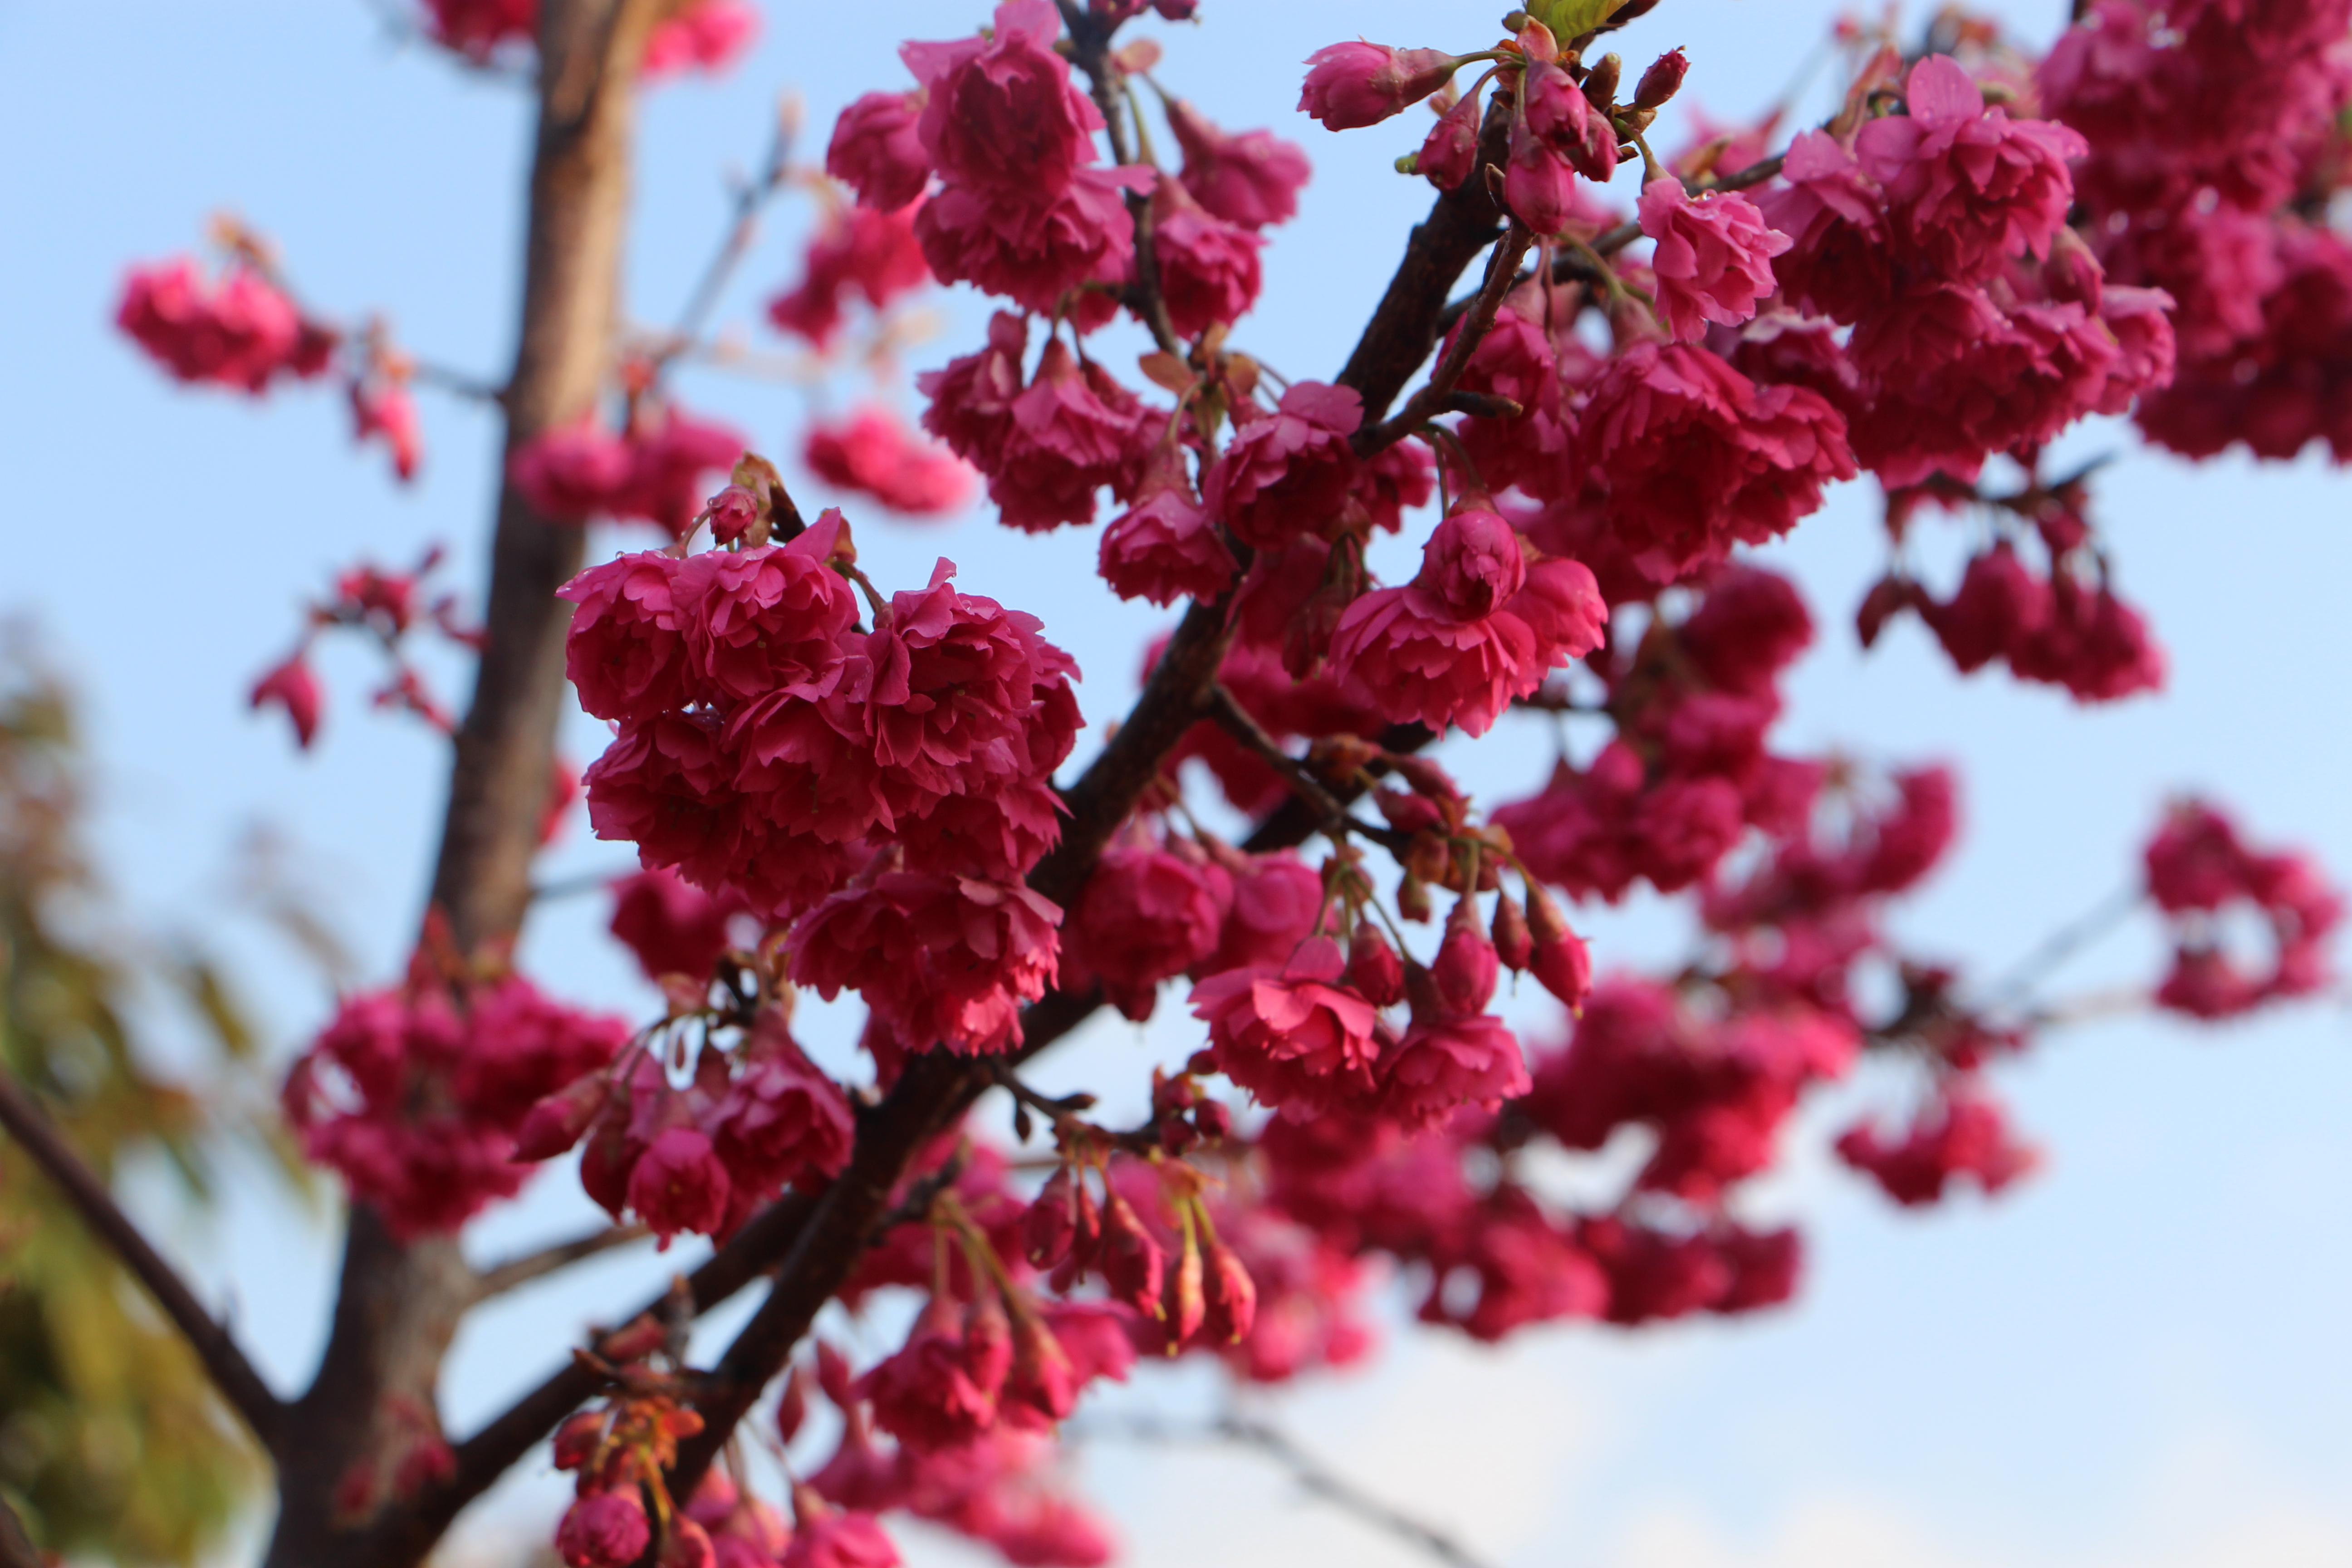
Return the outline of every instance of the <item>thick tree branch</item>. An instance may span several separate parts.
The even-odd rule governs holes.
[[[1486,276],[1462,325],[1426,383],[1412,395],[1396,416],[1376,426],[1360,430],[1353,442],[1359,456],[1369,457],[1414,433],[1444,407],[1469,360],[1494,322],[1504,298],[1517,281],[1518,264],[1535,240],[1532,233],[1514,221],[1490,255]]]
[[[630,167],[635,81],[647,38],[672,0],[543,0],[539,8],[539,113],[530,184],[518,350],[503,404],[507,458],[541,433],[592,414],[611,367]],[[453,1514],[408,1499],[382,1509],[377,1534],[344,1501],[351,1479],[383,1475],[394,1443],[415,1441],[413,1413],[401,1427],[397,1412],[436,1409],[440,1366],[476,1285],[453,1237],[398,1238],[366,1205],[353,1205],[330,1341],[310,1390],[289,1408],[278,1452],[279,1510],[265,1568],[315,1568],[325,1562],[405,1568],[423,1560]],[[429,905],[468,954],[511,942],[531,901],[530,877],[565,699],[564,643],[571,608],[555,593],[583,564],[584,531],[539,515],[509,479],[502,479],[492,544],[484,646],[471,703],[460,729]],[[507,1454],[491,1475],[459,1468],[477,1493],[545,1433],[543,1427]]]
[[[653,1232],[642,1224],[614,1226],[594,1233],[513,1258],[478,1272],[475,1293],[476,1300],[487,1300],[551,1275],[574,1264],[649,1237]]]
[[[62,1191],[81,1217],[149,1292],[194,1352],[219,1394],[241,1417],[265,1449],[272,1448],[278,1436],[285,1405],[263,1381],[228,1330],[206,1310],[183,1279],[116,1203],[109,1187],[80,1156],[28,1090],[11,1073],[0,1068],[0,1123]]]

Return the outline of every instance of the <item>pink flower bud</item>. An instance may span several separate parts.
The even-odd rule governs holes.
[[[1257,1297],[1254,1280],[1237,1255],[1221,1240],[1212,1240],[1208,1249],[1205,1284],[1206,1311],[1203,1326],[1213,1340],[1235,1344],[1248,1338],[1255,1325]]]
[[[1377,1008],[1392,1005],[1403,996],[1403,967],[1394,949],[1370,921],[1359,923],[1351,938],[1347,978],[1349,984]]]
[[[1431,972],[1439,1003],[1449,1015],[1466,1016],[1483,1013],[1492,997],[1497,982],[1498,958],[1494,945],[1467,923],[1453,926],[1443,943]]]
[[[1174,1356],[1202,1326],[1206,1315],[1202,1258],[1195,1229],[1187,1226],[1176,1267],[1169,1271],[1165,1281],[1163,1319],[1168,1353]]]
[[[760,505],[757,496],[742,486],[731,484],[709,499],[703,515],[719,544],[731,544],[743,538],[759,520]]]
[[[1535,946],[1529,968],[1545,989],[1570,1009],[1580,1007],[1591,986],[1591,963],[1583,941],[1570,929],[1547,894],[1529,883],[1529,927]]]
[[[1674,97],[1683,83],[1690,66],[1683,49],[1678,47],[1660,57],[1647,68],[1638,82],[1633,102],[1637,110],[1655,110]]]
[[[1161,1295],[1165,1267],[1164,1250],[1145,1228],[1135,1210],[1121,1194],[1110,1193],[1105,1211],[1101,1267],[1105,1281],[1114,1298],[1156,1320],[1165,1316]]]
[[[1481,121],[1481,96],[1475,92],[1455,104],[1437,120],[1415,157],[1414,170],[1441,190],[1455,189],[1470,175],[1475,165]]]
[[[299,745],[306,751],[312,743],[319,725],[322,705],[321,691],[301,651],[264,675],[253,688],[248,700],[255,710],[273,702],[283,707],[295,730]]]
[[[1059,1165],[1024,1215],[1024,1250],[1032,1266],[1048,1269],[1068,1256],[1076,1235],[1076,1200],[1071,1166]]]
[[[716,1552],[710,1537],[702,1525],[688,1518],[673,1518],[657,1560],[658,1568],[714,1568],[717,1561]]]
[[[603,1492],[577,1499],[566,1511],[556,1533],[556,1547],[567,1568],[625,1568],[642,1555],[651,1540],[651,1529],[641,1503],[633,1493]]]
[[[1506,892],[1498,896],[1492,923],[1493,938],[1499,962],[1516,973],[1529,968],[1533,952],[1533,940],[1524,913],[1517,900]]]
[[[1002,1388],[1014,1358],[1013,1330],[1001,1300],[992,1289],[987,1289],[967,1309],[963,1337],[966,1365],[974,1384],[992,1395]]]
[[[1359,40],[1328,46],[1307,58],[1310,68],[1297,107],[1335,132],[1369,126],[1393,116],[1408,105],[1430,95],[1453,78],[1456,58],[1444,51],[1425,49],[1400,50]]]
[[[1081,1379],[1055,1331],[1033,1310],[1013,1325],[1013,1357],[1002,1400],[1006,1411],[1026,1410],[1050,1424],[1066,1419],[1075,1407]]]
[[[809,1374],[804,1366],[795,1365],[788,1376],[779,1402],[775,1421],[778,1440],[787,1447],[793,1442],[806,1418],[809,1402],[808,1393]]]
[[[1520,591],[1526,581],[1526,561],[1517,533],[1507,521],[1493,511],[1466,508],[1443,519],[1424,547],[1423,563],[1415,584],[1433,593],[1452,615],[1463,621],[1482,619]]]
[[[517,1132],[511,1159],[518,1163],[537,1163],[562,1154],[577,1143],[606,1100],[610,1080],[599,1072],[582,1079],[532,1104]]]
[[[604,1436],[606,1415],[601,1411],[583,1411],[566,1419],[558,1428],[552,1440],[552,1463],[557,1470],[572,1470],[581,1468],[593,1461]]]

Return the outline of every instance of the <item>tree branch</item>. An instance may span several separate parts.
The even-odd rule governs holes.
[[[1314,1458],[1285,1434],[1266,1422],[1230,1414],[1199,1428],[1187,1429],[1149,1418],[1090,1425],[1076,1433],[1097,1432],[1151,1443],[1228,1442],[1253,1448],[1281,1464],[1305,1490],[1376,1529],[1396,1537],[1453,1568],[1486,1568],[1481,1560],[1448,1533],[1399,1510]]]
[[[1401,855],[1410,842],[1411,836],[1355,819],[1331,790],[1299,760],[1286,752],[1220,682],[1211,688],[1210,716],[1239,743],[1282,775],[1298,799],[1317,815],[1318,829],[1328,834],[1354,833]]]
[[[614,1226],[594,1233],[526,1254],[478,1272],[475,1294],[476,1301],[486,1300],[510,1291],[586,1259],[651,1237],[652,1231],[642,1224]]]
[[[1469,360],[1492,325],[1504,298],[1517,280],[1517,267],[1535,239],[1531,232],[1515,221],[1491,253],[1486,278],[1463,323],[1435,370],[1396,416],[1379,425],[1357,432],[1353,444],[1360,457],[1369,457],[1417,431],[1444,406]]]
[[[993,1081],[990,1068],[934,1049],[913,1057],[892,1090],[861,1120],[850,1165],[817,1200],[779,1268],[771,1294],[707,1374],[696,1407],[705,1428],[682,1443],[669,1480],[674,1495],[689,1495],[766,1384],[779,1373],[821,1308],[849,1278],[890,1209],[893,1194],[918,1151],[952,1124]],[[1113,837],[1184,735],[1205,714],[1216,675],[1234,634],[1227,598],[1190,606],[1131,710],[1099,755],[1063,797],[1069,814],[1060,842],[1032,872],[1030,887],[1067,909]],[[1434,344],[1446,290],[1475,255],[1502,234],[1497,214],[1480,174],[1442,195],[1409,243],[1406,257],[1339,380],[1360,393],[1368,419],[1378,418]],[[1100,995],[1068,998],[1052,992],[1024,1014],[1024,1044],[1002,1059],[1013,1066],[1030,1059],[1093,1012]],[[1501,162],[1509,116],[1490,110],[1482,136],[1481,163]],[[1309,821],[1294,844],[1316,829]]]
[[[42,1108],[13,1074],[0,1068],[0,1122],[60,1189],[81,1217],[144,1287],[194,1351],[219,1394],[236,1412],[267,1451],[274,1448],[285,1406],[261,1378],[228,1330],[207,1311],[185,1282],[118,1205],[107,1185],[82,1159]]]
[[[793,115],[781,106],[767,157],[759,177],[738,187],[730,224],[683,309],[669,341],[656,358],[656,368],[664,370],[683,353],[695,346],[729,279],[751,247],[761,211],[782,187],[789,171],[794,127]]]

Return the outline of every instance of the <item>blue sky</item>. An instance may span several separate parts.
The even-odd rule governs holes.
[[[2347,1288],[2345,1015],[2333,1004],[2221,1032],[2134,1017],[2059,1034],[2002,1077],[2021,1123],[2052,1151],[2047,1172],[2004,1199],[1904,1215],[1811,1155],[1758,1195],[1757,1213],[1804,1219],[1814,1260],[1796,1309],[1739,1324],[1539,1331],[1495,1352],[1400,1331],[1378,1371],[1301,1391],[1279,1411],[1306,1443],[1402,1506],[1451,1523],[1496,1563],[1629,1568],[2339,1563],[2352,1557],[2352,1361],[2338,1323]],[[276,238],[306,295],[339,313],[382,308],[417,353],[491,377],[508,362],[528,112],[516,89],[394,43],[362,0],[0,4],[0,203],[10,283],[0,294],[0,491],[9,497],[0,612],[29,614],[84,697],[103,778],[100,843],[106,869],[143,920],[200,931],[228,952],[283,1051],[322,1018],[330,990],[252,923],[223,913],[240,836],[268,824],[377,979],[393,973],[414,923],[438,816],[443,755],[431,736],[364,712],[365,660],[329,656],[336,703],[315,756],[241,710],[245,687],[290,640],[300,600],[354,556],[401,563],[439,539],[468,586],[480,573],[495,433],[474,408],[425,395],[426,473],[406,491],[351,444],[337,399],[300,391],[259,403],[173,388],[108,325],[122,266],[193,247],[209,213],[230,206]],[[2345,480],[2315,461],[2260,469],[2136,454],[2101,478],[2097,515],[2174,661],[2167,693],[2091,713],[1997,676],[1958,682],[1915,626],[1863,657],[1844,621],[1880,562],[1872,494],[1852,487],[1770,556],[1807,584],[1825,631],[1796,678],[1783,745],[1963,764],[1969,837],[1903,925],[1915,945],[1997,970],[2123,882],[2163,798],[2190,786],[2233,802],[2257,835],[2303,843],[2352,869],[2341,724]],[[1265,300],[1241,341],[1289,375],[1329,375],[1374,300],[1425,191],[1388,170],[1421,121],[1333,137],[1291,111],[1302,57],[1343,36],[1468,49],[1488,40],[1498,3],[1209,4],[1201,28],[1168,27],[1162,79],[1229,126],[1275,125],[1316,159],[1301,216],[1270,248]],[[798,88],[817,136],[856,92],[902,82],[896,41],[969,31],[980,5],[912,0],[885,9],[771,3],[760,51],[726,80],[667,87],[647,104],[627,289],[638,320],[674,314],[720,230],[727,173],[760,157],[775,92]],[[1124,1522],[1137,1564],[1413,1559],[1309,1503],[1252,1458],[1101,1441],[1082,1456],[1087,1482]],[[1157,615],[1091,590],[1092,537],[1020,538],[973,519],[936,527],[860,526],[868,564],[885,584],[918,582],[941,552],[961,563],[965,586],[1037,611],[1084,665],[1090,718],[1119,710]],[[290,1387],[315,1354],[332,1267],[327,1229],[244,1183],[229,1216],[189,1241],[197,1273],[235,1300],[266,1369]],[[1722,117],[1750,112],[1780,91],[1834,10],[1819,0],[1668,0],[1627,37],[1626,57],[1689,45],[1692,98]],[[460,1432],[676,1259],[615,1258],[469,1324],[453,1362],[448,1415]],[[566,994],[635,1010],[647,1001],[583,900],[550,910],[527,942],[526,965]],[[1191,1045],[1177,1009],[1146,1032],[1106,1021],[1051,1064],[1048,1083],[1131,1084]],[[805,407],[793,388],[689,371],[682,395],[784,451]],[[481,1228],[484,1255],[589,1223],[586,1202],[555,1177]],[[739,322],[793,272],[806,207],[782,208],[727,302]],[[1472,782],[1510,792],[1541,776],[1548,742],[1529,729],[1462,759]],[[2154,974],[2154,931],[2123,931],[2068,973],[2084,991]],[[1671,952],[1674,926],[1639,906],[1593,921],[1603,963]],[[483,1510],[477,1544],[541,1528],[558,1489],[539,1472]],[[950,294],[908,369],[936,364],[976,337],[983,306]],[[574,828],[549,873],[597,872],[623,859]],[[1996,6],[2045,40],[2063,4]],[[2126,430],[2082,431],[2070,451],[2131,450]],[[1900,1086],[1864,1076],[1839,1109],[1885,1100]],[[967,1561],[960,1546],[909,1536],[920,1562]],[[1210,1392],[1179,1378],[1145,1392],[1197,1406]],[[818,1049],[844,1048],[847,1020],[817,1018]],[[602,736],[580,719],[568,744],[584,761]]]

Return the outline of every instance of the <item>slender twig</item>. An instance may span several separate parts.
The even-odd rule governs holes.
[[[409,378],[416,384],[466,400],[500,405],[505,401],[506,390],[480,377],[433,363],[408,356]]]
[[[2128,884],[2112,893],[2093,909],[2053,932],[1988,989],[1995,1005],[2012,1007],[2021,1006],[2035,986],[2077,953],[2116,928],[2137,910],[2146,895],[2143,886]]]
[[[1343,804],[1301,761],[1286,752],[1220,681],[1211,689],[1208,714],[1239,743],[1277,772],[1317,816],[1322,829],[1330,834],[1354,833],[1400,854],[1409,846],[1411,836],[1354,818]]]
[[[653,1234],[644,1224],[613,1226],[570,1241],[547,1247],[479,1271],[476,1300],[485,1300],[520,1288],[577,1263],[643,1239]]]
[[[284,1405],[257,1372],[229,1331],[208,1312],[179,1274],[116,1203],[106,1184],[73,1148],[35,1099],[12,1074],[0,1068],[0,1122],[59,1187],[74,1208],[147,1289],[194,1351],[217,1390],[267,1449],[274,1443]]]
[[[1372,1527],[1395,1536],[1452,1568],[1484,1568],[1483,1562],[1452,1535],[1398,1509],[1321,1463],[1284,1433],[1265,1421],[1235,1414],[1224,1415],[1199,1427],[1184,1427],[1142,1416],[1119,1422],[1090,1421],[1070,1433],[1080,1439],[1091,1435],[1113,1436],[1147,1443],[1231,1443],[1252,1448],[1282,1465],[1303,1489]]]
[[[1492,252],[1484,281],[1459,329],[1424,385],[1414,393],[1396,414],[1381,424],[1358,432],[1353,443],[1360,457],[1370,457],[1420,429],[1444,404],[1495,319],[1503,300],[1517,280],[1520,260],[1534,243],[1534,234],[1514,221]]]
[[[1110,59],[1109,46],[1117,23],[1106,24],[1070,0],[1059,0],[1059,8],[1070,37],[1075,62],[1088,79],[1093,100],[1102,116],[1115,162],[1122,166],[1139,165],[1129,145],[1121,114],[1126,106],[1119,68]],[[1123,300],[1145,324],[1160,351],[1181,357],[1185,346],[1173,330],[1162,290],[1150,195],[1130,191],[1124,194],[1134,230],[1136,274],[1134,285],[1123,292]]]
[[[731,219],[654,363],[663,370],[689,348],[696,346],[730,277],[752,245],[761,212],[786,183],[796,117],[780,109],[767,157],[758,176],[736,186]]]

